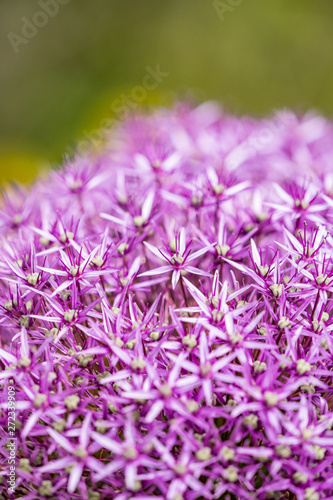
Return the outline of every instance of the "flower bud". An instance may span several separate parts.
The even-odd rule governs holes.
[[[203,448],[202,448],[196,452],[196,456],[197,460],[202,461],[206,461],[210,460],[211,456],[211,451],[209,447],[205,447]]]

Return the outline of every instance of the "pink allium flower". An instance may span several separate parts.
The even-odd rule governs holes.
[[[184,106],[129,120],[111,135],[108,147],[99,157],[78,157],[34,184],[31,189],[13,188],[2,196],[0,219],[0,368],[0,416],[1,498],[84,500],[124,500],[153,498],[171,500],[220,499],[287,499],[316,500],[333,498],[333,319],[333,238],[329,235],[333,216],[333,125],[318,116],[283,112],[268,120],[238,119],[224,114],[209,102],[193,110]],[[9,457],[8,386],[15,387],[16,491],[9,494],[7,467]]]

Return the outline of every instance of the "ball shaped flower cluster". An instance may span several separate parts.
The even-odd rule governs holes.
[[[101,154],[74,158],[27,189],[15,187],[2,195],[0,219],[0,387],[0,463],[0,490],[3,498],[8,498],[8,440],[16,437],[16,496],[25,499],[97,500],[282,499],[315,500],[333,498],[333,335],[333,239],[329,234],[333,217],[333,124],[311,113],[300,117],[286,110],[266,120],[230,117],[210,102],[193,109],[184,105],[131,119],[113,131]],[[8,393],[15,394],[15,423],[9,419]]]

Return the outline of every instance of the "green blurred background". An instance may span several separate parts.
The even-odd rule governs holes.
[[[154,90],[149,91],[140,105],[153,104],[170,105],[176,98],[209,99],[219,99],[231,112],[261,115],[282,107],[290,107],[299,111],[315,109],[330,117],[333,110],[333,0],[220,0],[219,4],[210,0],[59,0],[59,12],[52,17],[47,15],[45,26],[38,28],[31,38],[20,39],[27,19],[43,24],[43,17],[36,15],[41,9],[40,3],[48,0],[0,0],[1,43],[0,48],[0,182],[13,179],[28,182],[39,169],[60,163],[64,154],[93,130],[99,128],[105,119],[121,118],[114,105],[124,95],[130,95],[134,87],[142,85],[148,66],[155,68],[159,63],[161,71],[169,73]],[[223,3],[230,6],[223,15]]]

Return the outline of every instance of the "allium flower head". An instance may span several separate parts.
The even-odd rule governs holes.
[[[333,362],[333,239],[330,234],[333,217],[333,124],[310,114],[298,117],[286,111],[268,120],[238,119],[225,114],[209,102],[195,109],[182,106],[129,120],[110,136],[110,146],[98,156],[76,157],[29,189],[13,188],[2,196],[0,219],[0,425],[0,490],[3,499],[8,497],[8,387],[15,387],[16,497],[31,500],[48,498],[95,500],[165,499],[169,500],[283,498],[306,500],[333,499],[333,391],[332,384]],[[269,127],[271,140],[256,149],[253,140]]]

